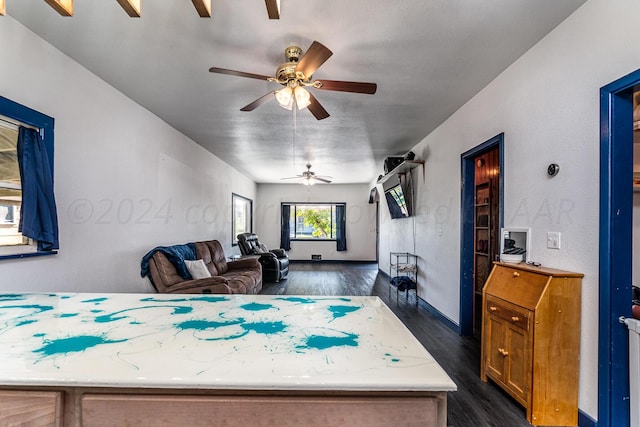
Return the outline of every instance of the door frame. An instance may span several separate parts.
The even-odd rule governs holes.
[[[461,155],[461,178],[462,182],[461,197],[461,238],[460,245],[461,249],[460,270],[460,289],[459,326],[460,334],[464,336],[473,336],[473,328],[474,280],[473,276],[474,270],[474,217],[475,158],[480,155],[497,147],[499,152],[499,180],[498,184],[499,210],[499,229],[503,226],[504,199],[503,195],[504,155],[504,133],[500,133],[479,145],[467,151]]]
[[[376,185],[370,191],[369,200],[369,204],[375,204],[375,240],[376,244],[375,249],[375,262],[379,264],[379,259],[380,227],[380,218],[379,197],[379,193]]]
[[[600,197],[599,254],[599,312],[598,427],[629,427],[629,383],[628,332],[626,326],[618,321],[621,316],[630,316],[631,310],[632,244],[633,220],[633,193],[632,189],[633,169],[633,92],[640,84],[640,69],[600,88]]]

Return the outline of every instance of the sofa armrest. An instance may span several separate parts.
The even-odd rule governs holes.
[[[250,257],[246,257],[235,260],[226,262],[229,270],[248,269],[257,269],[261,267],[258,261],[258,257],[248,256]]]
[[[175,293],[203,293],[226,294],[232,294],[232,289],[228,286],[228,282],[226,278],[219,276],[213,276],[208,278],[189,280],[181,282],[169,287],[167,287],[166,292]]]
[[[285,250],[280,248],[281,249],[273,249],[269,251],[279,258],[283,258],[287,257]]]

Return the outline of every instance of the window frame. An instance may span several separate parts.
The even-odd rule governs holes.
[[[236,202],[241,202],[245,204],[245,211],[249,210],[248,211],[249,216],[248,221],[249,229],[241,232],[253,233],[253,200],[249,198],[236,193],[232,193],[232,222],[231,226],[232,240],[232,246],[237,246],[238,242],[237,235],[241,233],[236,232]],[[245,226],[246,224],[246,218],[245,220]]]
[[[331,206],[331,219],[332,223],[331,226],[332,234],[335,233],[331,238],[302,238],[296,237],[297,220],[293,220],[293,224],[290,224],[290,236],[289,234],[290,241],[321,242],[337,242],[337,231],[336,212],[336,206],[341,205],[347,206],[345,202],[289,202],[282,205],[289,205],[294,218],[297,218],[296,211],[297,206]]]
[[[19,126],[24,125],[39,129],[42,140],[48,155],[49,164],[52,174],[54,174],[54,131],[55,119],[42,113],[18,103],[4,97],[0,96],[0,115],[3,121]],[[17,245],[12,247],[6,246],[0,247],[0,260],[49,255],[57,254],[58,250],[46,251],[41,251],[37,249],[37,243],[23,245]]]

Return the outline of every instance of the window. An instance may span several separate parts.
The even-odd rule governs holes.
[[[28,245],[29,241],[19,230],[20,208],[22,197],[22,191],[17,154],[17,148],[18,130],[17,126],[11,125],[6,119],[0,122],[0,247],[14,247],[22,245]]]
[[[53,192],[53,139],[54,119],[36,111],[0,96],[0,259],[56,253],[58,246],[58,234],[57,217]],[[25,174],[21,176],[21,166]]]
[[[249,233],[253,232],[252,227],[252,200],[234,193],[232,193],[232,245],[234,246],[238,244],[237,235],[243,233]]]
[[[336,207],[340,204],[290,204],[290,225],[289,236],[291,240],[336,240],[337,227],[336,216]]]
[[[306,241],[336,241],[336,251],[347,251],[346,212],[346,203],[306,203],[302,204],[282,203],[281,212],[280,247],[287,250],[291,250],[291,240]]]

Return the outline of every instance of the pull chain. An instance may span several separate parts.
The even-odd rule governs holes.
[[[293,135],[292,150],[293,154],[292,165],[295,169],[296,163],[296,141],[297,123],[296,106],[294,100],[294,104],[292,109],[293,117]]]

